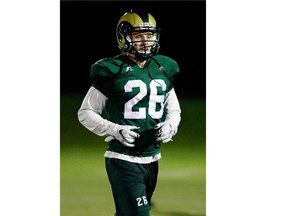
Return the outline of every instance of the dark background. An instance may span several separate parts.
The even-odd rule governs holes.
[[[60,87],[61,93],[78,93],[85,94],[91,84],[89,78],[90,68],[93,63],[102,58],[111,57],[120,53],[116,39],[116,26],[118,21],[123,14],[131,9],[141,9],[150,12],[156,20],[158,25],[161,29],[160,44],[161,46],[159,54],[167,55],[173,58],[178,62],[181,72],[175,87],[178,97],[206,98],[206,1],[60,1]]]

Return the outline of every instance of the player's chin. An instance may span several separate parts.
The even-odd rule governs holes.
[[[139,48],[141,49],[137,52],[144,54],[150,54],[151,52],[151,47],[148,47],[144,48]]]

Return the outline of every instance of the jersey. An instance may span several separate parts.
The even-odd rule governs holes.
[[[108,120],[121,125],[131,125],[139,127],[138,132],[142,138],[135,144],[135,148],[126,147],[115,139],[110,141],[107,150],[127,155],[144,156],[154,156],[160,152],[160,143],[150,137],[154,132],[153,128],[156,124],[165,120],[165,96],[173,87],[176,75],[180,72],[177,62],[171,58],[163,55],[156,55],[148,59],[144,67],[142,69],[126,55],[122,54],[114,57],[102,59],[93,64],[91,68],[91,80],[94,87],[107,97],[106,111],[108,115]]]

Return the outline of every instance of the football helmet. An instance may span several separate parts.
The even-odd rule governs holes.
[[[119,19],[116,30],[116,35],[118,46],[123,53],[127,52],[134,55],[136,59],[141,61],[145,60],[154,55],[158,53],[160,46],[159,40],[160,36],[160,30],[157,25],[154,17],[149,13],[145,13],[135,12],[131,10],[128,12],[124,13],[124,15]],[[149,40],[150,46],[143,52],[138,52],[134,44],[136,42],[131,40],[132,33],[142,33],[144,32],[153,33],[153,39]],[[137,41],[138,43],[141,41]]]

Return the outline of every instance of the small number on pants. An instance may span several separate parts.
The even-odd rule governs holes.
[[[147,198],[146,200],[146,196],[144,196],[136,198],[137,204],[138,206],[147,205],[148,203]]]

